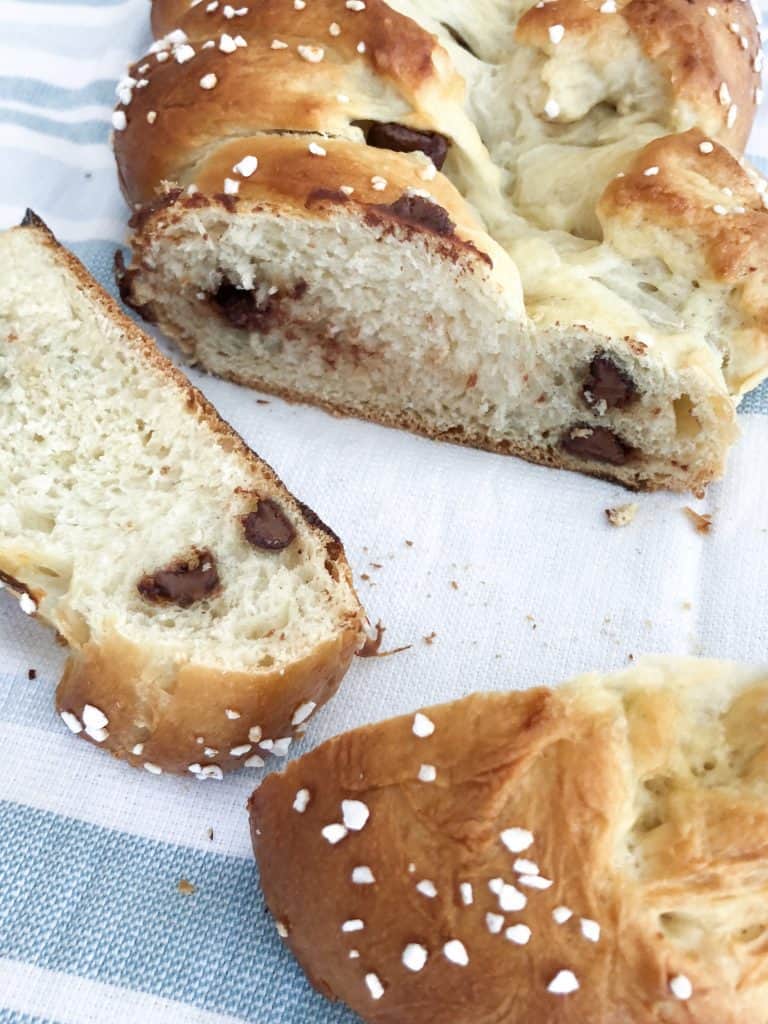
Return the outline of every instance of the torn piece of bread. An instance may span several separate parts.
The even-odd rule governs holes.
[[[768,214],[763,207],[764,182],[741,161],[759,95],[760,46],[754,14],[747,3],[676,0],[476,0],[370,0],[363,2],[262,0],[251,7],[153,0],[154,44],[119,84],[114,140],[121,184],[134,210],[131,267],[121,272],[123,297],[175,339],[189,359],[220,375],[288,397],[447,439],[614,479],[630,487],[701,491],[721,473],[735,438],[737,401],[768,374]]]
[[[302,505],[118,307],[32,213],[21,226],[0,236],[0,578],[19,595],[22,609],[52,625],[72,649],[55,701],[69,729],[148,772],[191,772],[201,778],[220,778],[224,771],[246,765],[258,766],[268,751],[284,755],[296,730],[334,693],[361,641],[363,616],[340,541],[306,506]]]
[[[729,663],[658,657],[616,674],[584,676],[557,690],[481,694],[341,735],[267,778],[250,800],[253,842],[266,898],[280,931],[315,986],[328,997],[344,1000],[371,1024],[764,1024],[768,1002],[768,867],[768,674]]]

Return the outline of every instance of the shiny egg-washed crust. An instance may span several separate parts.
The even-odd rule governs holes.
[[[263,40],[269,44],[274,39],[296,43],[311,39],[323,39],[329,52],[344,60],[353,60],[360,56],[380,75],[396,81],[406,94],[413,98],[430,91],[447,91],[446,99],[462,98],[464,89],[462,79],[455,73],[447,53],[412,20],[399,14],[383,0],[368,0],[361,11],[353,11],[337,0],[315,0],[300,11],[281,0],[258,0],[257,4],[242,4],[243,14],[228,20],[233,33],[245,33],[256,41]],[[157,39],[178,28],[182,28],[191,40],[205,40],[211,37],[211,13],[205,11],[205,3],[191,8],[182,0],[153,0],[151,17],[153,33]],[[343,21],[345,30],[335,37],[330,34],[329,26],[334,20]],[[366,43],[366,53],[359,56],[357,48],[361,41]]]
[[[149,83],[132,94],[130,129],[115,136],[115,148],[122,186],[130,202],[148,202],[162,180],[191,181],[190,169],[213,146],[264,131],[296,131],[349,135],[356,121],[377,120],[382,109],[398,110],[398,120],[415,128],[432,129],[440,111],[460,109],[465,86],[442,47],[410,19],[397,14],[382,0],[371,0],[361,13],[342,12],[354,28],[333,39],[327,29],[341,4],[328,2],[309,4],[300,13],[282,0],[265,0],[217,29],[246,34],[249,43],[223,58],[217,48],[199,49],[196,58],[180,65],[172,58],[159,64],[150,56],[134,65],[131,74]],[[181,27],[193,45],[218,35],[202,5],[180,12],[175,5],[153,4],[153,27],[157,36]],[[317,64],[298,58],[287,63],[284,49],[270,49],[275,38],[294,49],[308,40],[323,39],[324,58]],[[217,86],[206,95],[198,83],[207,73],[217,74]],[[462,123],[478,150],[482,148],[474,129],[465,117]],[[159,116],[154,125],[146,124],[146,113],[153,109]],[[157,127],[163,134],[163,146],[156,145]],[[365,42],[366,54],[357,53],[358,43]]]
[[[371,1024],[764,1024],[768,993],[768,900],[764,857],[768,846],[768,803],[765,796],[768,676],[731,663],[650,657],[624,673],[585,676],[557,690],[479,694],[425,711],[420,739],[413,714],[341,735],[267,778],[249,802],[253,843],[267,902],[281,934],[316,988],[328,998],[343,1000]],[[345,810],[354,827],[332,844],[321,830],[344,821],[343,800],[361,803]],[[564,995],[549,990],[562,971],[570,972],[578,987]],[[449,961],[445,944],[460,941],[468,962]],[[366,868],[357,884],[351,879],[354,868]]]
[[[469,152],[477,165],[488,158],[473,126],[461,109],[466,86],[436,38],[380,0],[370,0],[361,11],[345,10],[339,0],[317,0],[299,12],[282,0],[264,0],[236,9],[245,12],[218,23],[222,7],[209,13],[204,2],[191,8],[182,0],[153,0],[152,26],[157,39],[180,28],[198,50],[195,58],[179,65],[173,57],[160,63],[151,54],[134,64],[129,74],[146,84],[132,93],[128,130],[116,134],[115,149],[123,188],[131,203],[150,201],[161,180],[182,181],[206,149],[228,139],[265,131],[298,131],[349,134],[357,122],[392,119],[415,129],[441,131]],[[600,13],[598,0],[556,0],[527,10],[516,27],[516,40],[553,56],[573,49],[576,60],[599,46],[607,61],[631,33],[666,83],[675,117],[670,117],[669,130],[695,125],[742,153],[753,121],[760,76],[753,68],[759,52],[759,37],[752,9],[742,0],[715,0],[714,5],[697,0],[633,0],[613,14]],[[270,47],[275,39],[293,49],[309,40],[322,42],[325,57],[316,64]],[[217,47],[199,47],[223,30],[247,37],[248,44],[223,57]],[[217,76],[216,88],[205,94],[198,83],[209,72]],[[553,25],[565,28],[564,40],[554,45],[548,34]],[[334,17],[344,26],[338,38],[328,32]],[[726,81],[730,102],[721,102],[720,89]],[[145,119],[150,110],[159,118],[150,126]]]
[[[140,683],[153,672],[153,653],[115,634],[72,651],[56,693],[57,711],[79,712],[87,703],[108,712],[109,737],[99,743],[83,732],[78,736],[141,769],[148,762],[167,772],[189,774],[190,765],[215,766],[225,772],[241,769],[249,756],[269,757],[269,753],[259,742],[298,737],[291,718],[299,707],[310,703],[320,707],[334,696],[361,641],[358,621],[351,616],[333,640],[320,644],[309,656],[295,662],[281,674],[279,670],[254,673],[217,670],[214,666],[181,663],[169,693],[151,692],[151,705]],[[229,753],[246,745],[252,746],[247,757]],[[259,741],[248,735],[255,724],[261,731]],[[231,720],[225,712],[236,709],[239,718]],[[135,722],[151,722],[137,732]],[[139,755],[132,753],[136,743],[143,745]]]
[[[118,327],[127,344],[166,379],[166,386],[184,392],[189,415],[204,422],[222,448],[222,457],[239,459],[254,467],[283,505],[292,511],[294,522],[321,541],[327,552],[326,568],[334,586],[349,590],[348,611],[340,616],[336,636],[281,671],[237,672],[188,661],[182,649],[173,685],[165,687],[154,684],[158,669],[150,646],[141,647],[116,633],[82,642],[82,623],[74,622],[69,630],[65,610],[55,622],[61,637],[72,650],[56,693],[56,710],[80,715],[86,703],[104,711],[109,717],[109,738],[95,745],[140,768],[148,762],[165,772],[188,773],[190,764],[215,765],[224,772],[242,767],[245,758],[230,755],[230,751],[249,742],[249,730],[258,724],[264,740],[295,737],[298,728],[291,723],[296,709],[310,701],[319,707],[333,696],[363,639],[364,614],[354,593],[352,576],[341,541],[310,508],[296,499],[273,471],[218,414],[209,403],[108,296],[73,255],[61,246],[41,219],[29,211],[19,231],[32,231],[102,314]],[[28,593],[39,605],[46,593],[24,585],[25,565],[12,552],[0,551],[0,578],[18,594]],[[227,708],[237,710],[239,717],[233,720],[226,715]],[[203,746],[216,750],[214,757],[203,756]],[[252,754],[268,755],[254,742]],[[137,743],[143,745],[140,755],[132,752]],[[83,731],[79,737],[96,742]]]
[[[768,343],[768,213],[751,177],[725,147],[708,141],[698,129],[654,140],[635,156],[623,177],[616,177],[603,193],[597,210],[607,241],[628,258],[663,257],[672,271],[697,280],[714,280],[732,290],[731,304],[740,309],[745,327],[737,341],[731,338],[727,368],[730,384],[740,394],[750,389],[764,376]],[[652,167],[659,171],[650,177],[645,171]]]
[[[738,152],[743,152],[755,115],[755,90],[760,84],[760,77],[753,67],[760,48],[759,31],[750,5],[740,0],[634,0],[628,3],[618,0],[615,13],[600,11],[604,0],[552,0],[544,4],[532,6],[519,21],[515,34],[518,41],[543,49],[551,55],[556,49],[549,37],[550,26],[562,25],[566,32],[559,47],[572,47],[588,54],[592,47],[618,50],[627,34],[634,36],[646,57],[655,65],[667,87],[674,127],[687,127],[692,123]],[[725,79],[736,112],[730,125],[727,120],[730,104],[720,102],[719,91]]]

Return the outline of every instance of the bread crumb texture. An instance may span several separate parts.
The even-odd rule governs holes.
[[[617,527],[624,527],[631,524],[634,520],[638,511],[639,507],[637,503],[628,503],[604,510],[610,525]]]

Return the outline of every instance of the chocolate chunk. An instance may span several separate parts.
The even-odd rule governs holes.
[[[316,203],[325,201],[342,204],[349,203],[349,196],[340,190],[335,190],[323,188],[317,188],[310,193],[306,201],[306,207],[310,208]]]
[[[387,214],[407,223],[426,229],[445,237],[453,235],[455,230],[455,225],[445,209],[434,202],[419,196],[405,194],[391,204],[381,204],[370,207],[371,210]]]
[[[289,546],[295,538],[296,532],[294,527],[281,508],[276,502],[270,499],[263,499],[258,502],[257,508],[242,519],[246,540],[255,547],[272,551],[282,550]]]
[[[445,162],[450,144],[446,137],[436,132],[415,130],[400,124],[391,122],[387,123],[374,123],[369,129],[366,141],[371,147],[400,152],[422,152],[431,159],[437,169],[441,170]]]
[[[609,463],[613,465],[622,465],[626,463],[631,450],[619,437],[610,430],[604,427],[594,427],[587,425],[577,425],[567,432],[562,441],[562,446],[567,452],[580,458]]]
[[[212,198],[226,208],[228,212],[232,213],[236,210],[238,201],[237,196],[229,193],[216,193]]]
[[[206,549],[195,549],[188,555],[182,556],[164,568],[143,576],[136,586],[140,594],[148,601],[159,604],[175,604],[182,608],[186,608],[199,601],[214,594],[220,588],[220,581],[212,552]]]
[[[176,187],[162,193],[149,202],[136,208],[129,221],[129,227],[137,231],[141,231],[149,219],[157,212],[172,205],[185,194],[182,188]]]
[[[231,325],[239,329],[254,331],[263,330],[268,324],[273,303],[270,297],[259,301],[254,291],[239,288],[225,279],[211,299],[212,304]]]
[[[606,355],[597,355],[590,365],[589,374],[584,383],[582,393],[586,402],[590,406],[594,406],[604,401],[607,409],[622,408],[629,404],[637,395],[637,390],[633,381]]]
[[[287,294],[279,292],[259,300],[256,291],[239,288],[225,278],[214,295],[210,297],[211,305],[235,328],[262,333],[272,327],[279,318],[279,305],[286,297],[298,301],[307,293],[308,285],[306,281],[300,279]]]

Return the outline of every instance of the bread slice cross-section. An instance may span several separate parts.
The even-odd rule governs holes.
[[[363,618],[341,542],[273,473],[128,318],[32,213],[20,227],[0,235],[0,576],[24,609],[54,627],[72,651],[57,693],[57,708],[72,731],[151,773],[188,772],[210,779],[241,765],[259,766],[267,752],[284,754],[297,729],[335,692],[360,641]]]

